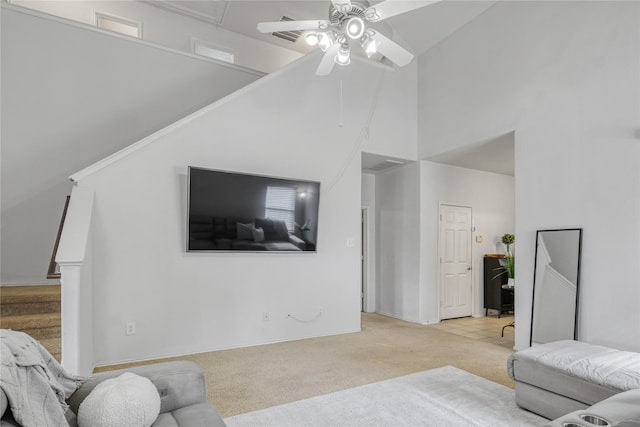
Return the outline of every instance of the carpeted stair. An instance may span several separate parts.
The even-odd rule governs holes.
[[[25,332],[38,340],[59,362],[61,358],[61,294],[60,285],[36,285],[32,286],[0,286],[0,328]]]

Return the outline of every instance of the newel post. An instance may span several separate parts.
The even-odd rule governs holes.
[[[56,261],[59,266],[61,275],[61,305],[62,331],[61,335],[62,347],[62,365],[68,372],[78,375],[88,375],[93,371],[93,364],[92,279],[91,240],[91,218],[93,206],[94,192],[90,188],[74,186],[72,193],[66,217],[62,230]]]

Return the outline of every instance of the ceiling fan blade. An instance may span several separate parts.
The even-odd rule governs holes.
[[[300,20],[296,21],[289,21],[267,22],[262,22],[257,25],[258,32],[269,33],[285,31],[291,31],[295,30],[299,31],[308,30],[319,30],[328,28],[331,22],[327,20]]]
[[[385,0],[366,9],[365,12],[365,18],[371,22],[376,22],[382,20],[429,5],[440,2],[442,0]]]
[[[335,65],[335,57],[340,47],[340,43],[334,43],[328,48],[323,57],[317,69],[315,74],[319,76],[324,76],[330,74],[332,70]]]
[[[402,67],[410,63],[413,59],[414,55],[396,43],[377,31],[373,31],[372,38],[380,43],[376,50],[400,67]]]

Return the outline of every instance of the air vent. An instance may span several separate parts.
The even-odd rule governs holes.
[[[290,31],[275,32],[271,35],[281,38],[290,42],[295,43],[302,33],[302,31],[298,30],[292,30]],[[280,19],[281,23],[283,21],[294,21],[294,19],[284,16]]]
[[[378,163],[367,168],[367,170],[375,172],[379,172],[387,170],[391,168],[399,166],[405,163],[397,161],[391,160],[385,160],[385,161]]]

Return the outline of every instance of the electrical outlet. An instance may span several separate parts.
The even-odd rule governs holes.
[[[128,322],[126,325],[126,335],[132,335],[136,334],[136,327],[135,322]]]
[[[270,320],[270,313],[268,312],[263,312],[263,321],[265,321],[265,322]]]
[[[323,313],[323,309],[321,306],[319,309],[319,314],[322,315]]]

